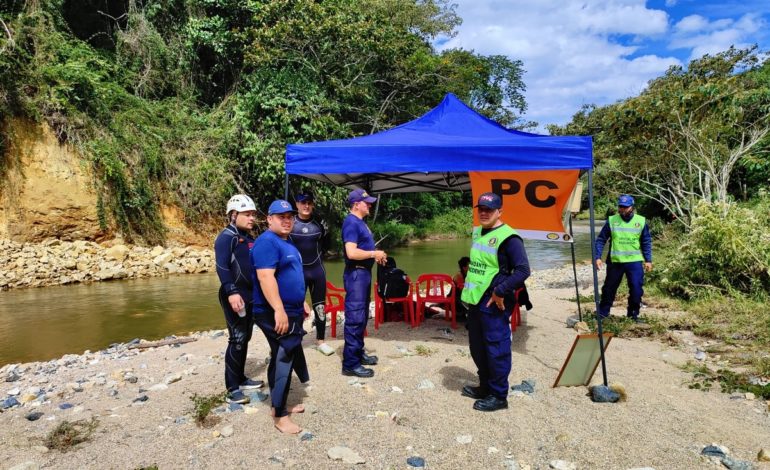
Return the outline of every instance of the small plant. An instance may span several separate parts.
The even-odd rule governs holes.
[[[420,356],[424,356],[425,357],[433,355],[436,351],[426,346],[422,345],[417,345],[415,348],[416,353]]]
[[[212,410],[225,402],[226,397],[226,393],[221,393],[212,395],[202,396],[194,393],[191,399],[193,405],[192,414],[198,426],[205,427],[215,424],[215,421],[209,416]]]
[[[47,435],[44,441],[44,445],[50,449],[56,449],[62,452],[66,452],[76,445],[88,441],[94,431],[99,423],[95,417],[89,421],[81,420],[75,422],[63,421]]]
[[[726,369],[720,369],[715,372],[710,370],[705,366],[694,366],[691,363],[683,368],[693,373],[693,379],[688,385],[689,388],[707,391],[712,389],[714,383],[718,382],[723,393],[744,392],[750,392],[759,398],[766,399],[770,399],[770,384],[762,385],[752,382],[749,374],[736,372]]]

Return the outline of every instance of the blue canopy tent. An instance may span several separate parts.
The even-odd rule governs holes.
[[[375,134],[349,139],[286,145],[286,175],[299,175],[352,189],[362,187],[374,193],[470,190],[467,171],[500,171],[570,169],[590,170],[592,166],[592,144],[590,136],[546,136],[510,130],[474,111],[452,94],[447,94],[441,103],[421,117],[397,127]]]
[[[592,140],[590,136],[546,136],[508,129],[476,112],[451,93],[446,95],[440,104],[422,116],[397,127],[374,134],[355,138],[286,145],[286,195],[288,199],[288,175],[298,175],[352,189],[364,188],[373,193],[385,193],[470,190],[469,171],[583,170],[588,172],[592,251],[595,240],[592,177]],[[598,309],[598,277],[594,267],[594,291]],[[605,348],[600,344],[605,386],[607,382],[603,352]],[[601,321],[599,323],[599,340],[602,341]]]

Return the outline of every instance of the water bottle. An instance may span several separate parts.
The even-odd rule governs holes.
[[[237,315],[242,318],[246,316],[246,311],[245,304],[244,306],[240,308],[237,312]]]

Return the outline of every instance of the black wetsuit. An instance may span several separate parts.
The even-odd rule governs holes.
[[[326,285],[326,275],[323,263],[322,256],[326,241],[326,230],[323,225],[314,219],[304,220],[295,215],[295,224],[289,237],[302,256],[302,260],[305,284],[309,290],[314,314],[314,323],[316,330],[316,336],[318,340],[324,340],[326,325],[325,307]]]
[[[224,314],[228,329],[229,337],[228,344],[225,355],[225,383],[228,391],[237,390],[247,379],[244,373],[248,343],[251,338],[254,324],[252,309],[252,293],[253,289],[252,274],[254,270],[249,254],[249,250],[255,241],[250,235],[231,224],[224,229],[217,237],[214,244],[217,274],[221,284],[218,295]],[[245,304],[246,315],[242,317],[232,310],[228,298],[231,294],[240,294]]]

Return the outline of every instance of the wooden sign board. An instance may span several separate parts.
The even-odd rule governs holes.
[[[598,334],[585,334],[576,336],[571,349],[554,383],[553,387],[562,386],[569,386],[588,385],[595,372],[601,358],[600,349],[599,338]],[[603,344],[605,352],[612,337],[612,333],[603,333]]]

